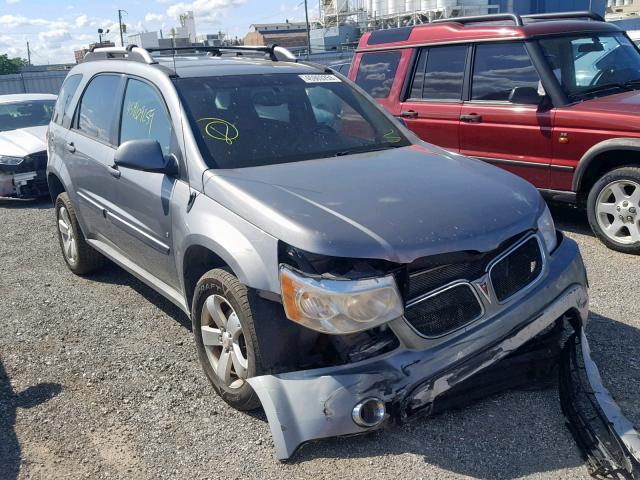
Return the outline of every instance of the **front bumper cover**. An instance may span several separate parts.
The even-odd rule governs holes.
[[[567,419],[567,424],[579,447],[588,462],[591,475],[598,478],[617,478],[636,480],[640,479],[640,434],[623,414],[607,389],[603,385],[598,369],[591,357],[589,345],[583,329],[576,325],[576,332],[566,343],[562,353],[560,369],[560,381],[559,386],[562,409]]]
[[[276,455],[281,460],[287,460],[301,444],[314,439],[363,433],[372,430],[356,425],[351,416],[352,410],[357,403],[369,397],[379,398],[388,406],[387,411],[399,420],[413,413],[429,413],[436,399],[464,381],[485,370],[515,352],[528,342],[551,328],[567,311],[575,311],[582,321],[586,320],[588,309],[588,296],[585,286],[574,284],[565,290],[558,298],[524,326],[509,333],[494,344],[447,367],[434,374],[432,364],[424,357],[424,353],[408,350],[395,351],[369,362],[333,368],[254,377],[248,381],[259,396],[268,419],[276,449]]]

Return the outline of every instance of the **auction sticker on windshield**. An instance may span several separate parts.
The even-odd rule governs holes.
[[[300,78],[307,83],[313,83],[342,82],[339,78],[334,75],[330,74],[306,74],[304,75],[299,75]]]

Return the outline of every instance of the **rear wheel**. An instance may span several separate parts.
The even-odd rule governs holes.
[[[609,172],[599,179],[591,189],[588,199],[588,216],[591,227],[598,238],[611,249],[626,253],[640,254],[640,168],[634,167],[623,167]]]
[[[75,211],[66,192],[62,192],[56,199],[55,205],[58,234],[59,241],[63,256],[67,265],[72,272],[78,275],[86,274],[99,268],[104,265],[104,257],[87,243],[82,232],[76,216]]]

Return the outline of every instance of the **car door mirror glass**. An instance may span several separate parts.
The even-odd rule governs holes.
[[[178,168],[177,161],[174,155],[165,156],[158,141],[150,139],[140,139],[138,140],[131,140],[124,143],[117,149],[114,158],[114,162],[117,167],[123,167],[143,171],[157,173],[163,173],[169,175],[176,175]]]

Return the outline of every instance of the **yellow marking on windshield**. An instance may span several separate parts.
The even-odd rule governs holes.
[[[383,135],[383,138],[387,141],[391,143],[398,143],[402,140],[398,133],[396,131],[392,130],[391,131]]]
[[[223,119],[210,117],[212,118],[203,118],[198,120],[198,123],[202,122],[206,122],[204,125],[204,131],[207,136],[215,140],[223,141],[229,145],[232,145],[239,137],[239,131],[235,125]]]

